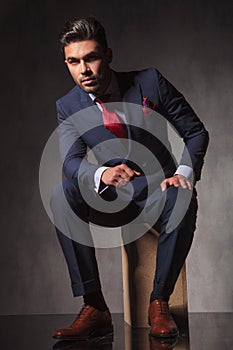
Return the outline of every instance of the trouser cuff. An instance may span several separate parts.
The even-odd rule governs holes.
[[[85,281],[82,285],[78,284],[72,284],[72,289],[74,298],[75,297],[80,296],[100,290],[101,290],[101,287],[100,282],[94,279],[93,280]]]
[[[163,283],[158,283],[154,282],[154,288],[151,294],[150,298],[150,302],[151,302],[157,299],[158,300],[170,301],[169,300],[170,296],[171,295],[167,293],[164,287],[166,285]]]

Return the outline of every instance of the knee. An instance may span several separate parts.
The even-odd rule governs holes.
[[[61,183],[57,185],[55,185],[52,189],[50,197],[50,206],[53,213],[56,212],[60,211],[64,212],[67,208],[68,203],[71,204],[75,199],[74,200],[75,196],[77,198],[79,194],[78,188],[76,184],[76,181],[68,179],[66,180],[65,180]]]
[[[165,202],[164,213],[165,217],[168,222],[167,229],[169,232],[174,230],[174,228],[183,226],[184,224],[186,227],[188,220],[190,228],[192,225],[192,230],[195,225],[196,213],[196,205],[195,207],[196,202],[195,197],[191,190],[179,188],[171,187],[167,191],[166,204]]]
[[[173,208],[175,205],[177,200],[178,192],[179,189],[173,186],[169,187],[168,187],[166,191],[166,200],[165,204],[169,209],[173,209]]]
[[[189,206],[184,219],[184,223],[188,226],[194,231],[196,228],[196,222],[198,206],[196,194],[194,193],[193,193]]]
[[[195,196],[194,195],[191,190],[181,188],[181,187],[176,188],[178,187],[170,186],[172,187],[168,187],[166,195],[166,204],[168,207],[172,209],[175,206],[179,206],[179,207],[188,209],[190,204]]]
[[[62,187],[62,183],[55,185],[52,189],[50,196],[50,207],[53,213],[53,214],[57,212],[58,212],[59,208],[61,209],[62,203],[63,203],[62,199],[64,196],[63,188]]]

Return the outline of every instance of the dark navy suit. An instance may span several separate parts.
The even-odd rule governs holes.
[[[159,189],[159,185],[163,179],[174,175],[177,165],[172,156],[169,142],[160,142],[167,139],[166,119],[172,124],[183,139],[186,146],[180,164],[191,166],[193,170],[193,179],[194,183],[200,179],[201,171],[204,157],[208,143],[208,134],[203,125],[183,96],[155,69],[151,68],[139,72],[115,73],[119,86],[128,135],[128,144],[126,148],[103,124],[101,112],[87,93],[76,86],[57,102],[58,121],[62,126],[60,132],[60,146],[64,172],[66,179],[62,184],[67,201],[74,212],[85,222],[92,222],[105,226],[121,226],[137,216],[147,203],[148,197],[152,198],[149,205],[153,207],[153,202],[159,202],[163,198],[163,208],[156,223],[156,227],[160,232],[157,255],[157,265],[154,283],[154,295],[163,296],[168,299],[173,290],[180,270],[190,249],[195,228],[197,205],[195,188],[190,198],[190,203],[182,221],[171,232],[167,232],[167,224],[176,201],[178,190],[173,187],[168,188],[165,198]],[[141,172],[142,176],[136,177],[131,181],[134,189],[132,197],[127,191],[127,186],[118,194],[123,201],[129,201],[129,205],[123,210],[118,213],[106,214],[90,207],[83,198],[83,189],[94,203],[100,195],[95,192],[94,174],[101,165],[114,166],[123,163]],[[87,229],[87,225],[81,226],[76,229],[85,231],[85,237],[91,240],[89,245],[80,244],[74,239],[70,239],[57,228],[58,237],[65,256],[70,274],[74,297],[100,289],[99,275],[90,233]],[[140,107],[145,96],[163,118],[156,120],[153,115],[146,117]],[[138,142],[151,152],[139,165],[134,161],[135,142]],[[55,190],[51,200],[51,206],[55,217],[61,217],[63,208],[59,207],[59,197]],[[107,201],[111,202],[117,195],[114,186],[109,186],[101,195]],[[97,162],[90,162],[87,158],[87,149],[92,149]],[[150,128],[155,127],[158,122],[159,137],[149,132]],[[114,140],[114,143],[106,144],[107,140]],[[182,199],[188,190],[183,190]],[[153,162],[153,157],[157,159],[157,163]]]

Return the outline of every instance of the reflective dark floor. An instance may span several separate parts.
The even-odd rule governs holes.
[[[114,338],[108,337],[89,342],[56,342],[51,336],[54,330],[63,326],[68,325],[72,322],[74,315],[38,315],[16,316],[0,316],[0,328],[1,336],[0,341],[1,349],[6,350],[66,350],[93,350],[97,349],[106,350],[166,350],[170,349],[181,350],[228,350],[233,348],[233,313],[191,313],[189,316],[189,338],[187,334],[181,334],[180,338],[167,341],[161,341],[149,338],[149,329],[132,329],[124,323],[122,314],[113,314],[114,332]]]

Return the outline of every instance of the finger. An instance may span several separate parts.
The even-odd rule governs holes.
[[[191,181],[187,180],[187,186],[189,190],[192,190],[193,188]]]
[[[126,172],[123,172],[118,175],[118,179],[123,180],[129,181],[131,178]]]
[[[179,181],[178,177],[174,177],[167,179],[168,181],[168,183],[170,186],[179,187]]]
[[[137,176],[141,176],[141,173],[137,171],[134,170],[134,174]]]
[[[190,181],[185,177],[181,176],[183,177],[179,177],[180,186],[184,189],[187,189],[192,190],[192,186],[193,188],[191,181]]]
[[[125,180],[120,180],[119,182],[118,180],[117,187],[120,188],[126,186],[126,184],[129,182]]]
[[[165,191],[167,187],[167,183],[165,179],[160,185],[162,192],[164,192]]]
[[[111,181],[111,185],[115,187],[119,186],[118,185],[118,181],[115,179]]]
[[[130,178],[129,176],[124,170],[121,166],[118,166],[114,168],[113,178],[116,180],[119,180],[121,178],[129,180]]]
[[[120,164],[118,167],[118,168],[123,170],[126,171],[134,171],[132,169],[125,164]]]
[[[188,185],[187,187],[187,182],[185,178],[181,177],[179,179],[180,186],[184,189],[187,189]]]
[[[125,172],[129,178],[132,178],[134,175],[134,171],[132,169],[128,168],[125,170]]]
[[[130,179],[131,178],[127,178],[120,175],[116,180],[119,182],[126,183],[128,183]]]
[[[133,170],[125,164],[122,164],[118,167],[121,169],[131,176],[133,176],[134,172],[134,170]]]
[[[116,182],[115,186],[116,188],[120,188],[121,186],[119,181],[117,182]]]

